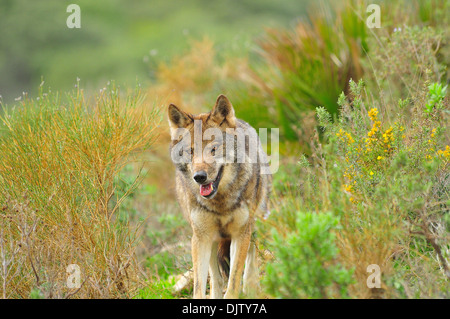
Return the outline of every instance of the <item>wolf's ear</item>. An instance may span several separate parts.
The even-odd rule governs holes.
[[[174,129],[179,128],[185,128],[192,120],[185,112],[181,111],[178,107],[173,104],[170,104],[168,108],[169,123],[170,127]]]
[[[236,121],[235,113],[232,105],[228,99],[225,95],[220,95],[217,99],[216,103],[212,111],[212,118],[220,125],[225,121],[227,122],[230,127],[235,127]]]

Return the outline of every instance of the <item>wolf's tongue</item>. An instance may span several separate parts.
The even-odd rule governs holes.
[[[207,196],[211,194],[213,190],[213,183],[211,183],[204,185],[200,185],[200,194],[203,196]]]

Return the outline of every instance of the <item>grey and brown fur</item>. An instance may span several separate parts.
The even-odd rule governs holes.
[[[243,274],[244,292],[249,293],[258,289],[259,284],[255,245],[251,240],[256,216],[265,214],[271,185],[271,174],[261,174],[261,164],[247,161],[240,163],[219,163],[201,158],[198,164],[195,160],[198,155],[195,150],[193,141],[194,129],[194,120],[201,120],[203,133],[207,128],[219,128],[227,138],[226,128],[241,128],[247,132],[254,129],[247,123],[235,117],[234,109],[230,102],[224,95],[219,95],[212,112],[193,115],[185,112],[172,104],[168,107],[169,122],[172,136],[171,151],[180,141],[188,146],[183,151],[192,153],[192,163],[176,163],[176,188],[177,198],[185,216],[189,221],[193,231],[191,244],[194,280],[194,298],[205,298],[208,269],[210,276],[211,298],[222,298],[224,279],[223,273],[229,274],[225,298],[237,298],[240,291],[241,280]],[[212,198],[205,198],[200,194],[199,185],[192,177],[199,171],[206,172],[207,176],[206,184],[215,180],[221,170],[221,177],[217,191]],[[179,128],[185,128],[190,132],[191,142],[185,136],[176,136],[175,131]],[[202,148],[209,148],[211,141],[202,141]],[[215,148],[226,148],[223,143]],[[206,154],[214,155],[206,150]],[[261,148],[260,142],[257,148]]]

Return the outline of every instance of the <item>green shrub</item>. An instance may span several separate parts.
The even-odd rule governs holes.
[[[347,285],[352,282],[352,271],[335,262],[339,252],[335,243],[336,239],[334,232],[338,226],[338,219],[331,213],[310,213],[296,212],[295,228],[286,234],[273,231],[272,253],[277,257],[275,261],[267,265],[265,281],[266,288],[271,295],[280,298],[319,298],[348,297]]]
[[[446,95],[447,86],[442,86],[442,84],[438,83],[434,83],[429,86],[428,100],[426,105],[425,106],[426,110],[425,111],[429,113],[433,112],[433,108],[437,108],[439,109],[443,107],[442,103]]]

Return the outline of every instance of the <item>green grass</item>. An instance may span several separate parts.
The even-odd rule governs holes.
[[[184,290],[177,294],[172,292],[175,281],[171,279],[164,279],[166,280],[152,281],[149,286],[144,288],[139,291],[135,299],[171,299],[190,298],[192,292],[188,290]]]

